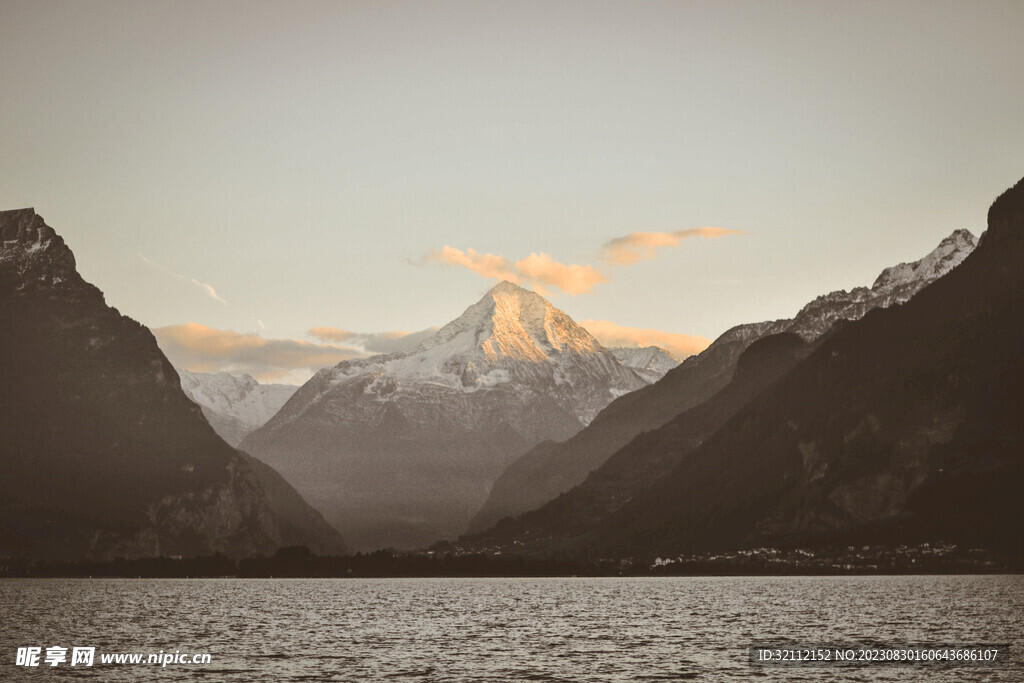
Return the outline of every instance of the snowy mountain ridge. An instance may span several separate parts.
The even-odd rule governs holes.
[[[871,287],[856,287],[849,291],[839,290],[819,296],[802,308],[794,318],[737,326],[724,333],[715,343],[723,341],[752,341],[763,336],[788,331],[799,335],[806,341],[811,341],[823,334],[838,320],[857,320],[874,308],[884,308],[908,301],[914,294],[944,275],[962,262],[978,244],[977,238],[966,229],[960,229],[943,239],[935,249],[919,260],[888,267],[881,272]]]
[[[180,377],[182,388],[186,395],[201,408],[214,430],[231,445],[237,447],[244,437],[267,422],[297,390],[298,386],[277,384],[262,384],[246,373],[240,377],[225,372],[213,373],[194,373],[176,367]]]
[[[923,258],[911,263],[903,263],[884,269],[871,287],[872,291],[890,291],[922,281],[932,281],[943,275],[960,263],[977,245],[978,241],[970,231],[960,228],[941,241],[935,249]]]

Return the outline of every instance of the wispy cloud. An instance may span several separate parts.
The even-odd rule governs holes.
[[[207,283],[202,282],[194,278],[179,274],[167,267],[153,261],[140,253],[137,253],[140,259],[149,265],[164,272],[181,281],[188,282],[200,288],[211,298],[226,306],[228,302],[218,295],[214,287]]]
[[[602,344],[608,347],[635,347],[660,346],[681,360],[702,351],[709,346],[712,340],[702,337],[668,332],[655,329],[625,327],[608,321],[598,320],[584,320],[579,323],[586,329]]]
[[[256,334],[243,334],[229,330],[222,330],[195,323],[159,327],[152,330],[161,348],[173,365],[195,372],[228,372],[234,374],[248,373],[260,381],[282,381],[303,382],[319,369],[334,365],[341,361],[367,355],[357,350],[332,344],[318,344],[302,340],[288,339],[266,339]]]
[[[466,268],[487,279],[506,280],[518,284],[531,286],[543,295],[549,287],[574,295],[588,293],[598,284],[609,281],[612,267],[630,265],[642,260],[654,259],[659,249],[675,247],[683,240],[694,237],[712,239],[731,234],[742,234],[741,231],[714,227],[702,227],[667,232],[636,232],[609,240],[602,247],[599,253],[601,268],[588,264],[567,264],[556,261],[547,253],[533,253],[519,261],[513,261],[500,254],[482,253],[470,248],[463,250],[447,245],[440,249],[432,249],[419,263],[427,261]]]
[[[622,237],[613,238],[604,244],[602,248],[601,259],[607,263],[617,265],[629,265],[641,260],[649,260],[655,258],[658,249],[676,247],[683,240],[695,237],[711,239],[733,234],[742,234],[741,231],[714,227],[701,227],[667,232],[634,232]]]
[[[397,353],[410,351],[417,346],[420,342],[433,335],[439,328],[434,327],[412,333],[400,331],[377,333],[358,333],[336,328],[319,326],[311,329],[306,334],[323,342],[334,342],[365,354],[390,353]]]

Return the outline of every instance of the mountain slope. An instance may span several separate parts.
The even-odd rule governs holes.
[[[538,509],[514,518],[505,518],[492,528],[474,537],[460,539],[460,545],[482,549],[500,548],[519,551],[561,553],[580,545],[593,528],[663,478],[687,455],[721,427],[741,408],[809,354],[814,346],[791,332],[763,337],[750,345],[739,358],[735,375],[728,385],[705,402],[682,413],[658,429],[638,436],[614,454],[581,483]]]
[[[624,367],[584,329],[538,295],[505,281],[411,352],[343,362],[316,373],[267,424],[244,440],[241,447],[275,467],[358,548],[414,547],[457,535],[486,496],[494,479],[511,460],[542,439],[566,439],[581,428],[616,396],[645,385],[634,372]]]
[[[72,252],[32,209],[0,212],[0,370],[0,530],[0,553],[34,557],[103,558],[172,554],[193,555],[220,552],[236,556],[272,552],[281,545],[305,544],[324,552],[344,551],[340,537],[273,470],[255,466],[216,436],[194,404],[181,391],[178,377],[146,328],[105,305],[102,293],[79,276]]]
[[[607,521],[590,539],[602,552],[669,553],[746,545],[802,542],[911,543],[936,540],[1002,549],[1018,557],[1024,554],[1024,508],[1020,495],[1024,481],[1024,235],[1024,179],[997,199],[989,211],[988,228],[976,250],[959,266],[901,306],[875,311],[833,335],[812,355],[748,405],[701,447],[686,456],[660,484]]]
[[[183,390],[187,396],[197,404],[217,434],[232,446],[238,446],[245,437],[267,422],[297,390],[298,386],[275,384],[261,384],[247,374],[237,377],[224,372],[216,373],[194,373],[177,368]]]
[[[616,451],[642,432],[657,429],[679,414],[704,402],[726,386],[733,376],[738,358],[751,343],[766,336],[791,331],[810,342],[832,327],[837,320],[856,320],[870,310],[903,302],[961,262],[975,247],[976,239],[967,230],[958,230],[945,239],[928,255],[916,262],[885,269],[871,288],[859,287],[849,292],[838,291],[819,297],[808,304],[792,319],[739,325],[725,332],[700,354],[688,358],[654,384],[617,399],[601,412],[588,427],[563,443],[551,442],[540,444],[515,461],[497,480],[488,499],[468,526],[468,533],[481,532],[503,518],[535,509],[581,483]]]

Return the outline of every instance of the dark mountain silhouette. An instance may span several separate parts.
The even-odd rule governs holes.
[[[743,408],[704,444],[683,458],[661,482],[599,525],[587,541],[607,554],[660,554],[753,545],[796,543],[908,543],[938,541],[993,548],[1021,556],[1024,545],[1024,325],[1024,179],[994,201],[988,216],[988,228],[976,250],[959,266],[902,305],[874,311],[828,338],[813,354]]]
[[[105,304],[103,294],[77,273],[73,254],[61,238],[31,209],[0,211],[0,445],[0,554],[34,557],[103,558],[222,553],[234,556],[273,552],[278,546],[303,544],[327,553],[345,551],[340,536],[273,470],[230,447],[214,433],[197,406],[183,394],[178,377],[148,329]]]

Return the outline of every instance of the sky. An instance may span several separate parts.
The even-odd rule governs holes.
[[[104,291],[109,304],[153,329],[171,360],[199,370],[250,370],[260,378],[300,382],[317,366],[359,354],[403,348],[399,333],[429,330],[455,318],[502,278],[536,289],[572,317],[620,341],[660,341],[683,355],[737,324],[791,316],[816,295],[871,283],[883,267],[920,258],[956,228],[982,232],[988,204],[1024,174],[1024,2],[547,1],[543,2],[200,2],[0,0],[0,209],[33,206],[73,249],[81,274]]]

